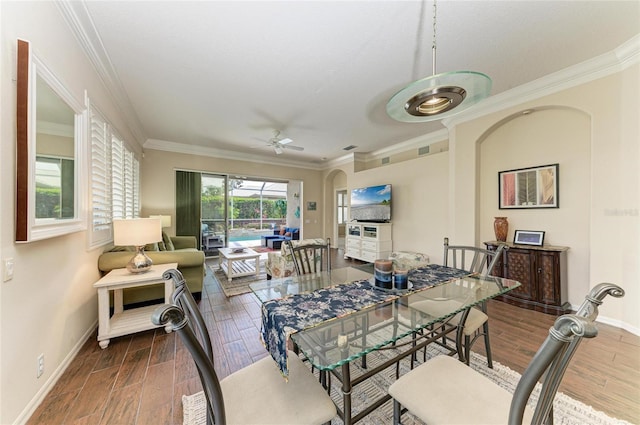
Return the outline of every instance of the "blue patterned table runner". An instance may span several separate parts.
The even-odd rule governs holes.
[[[287,342],[291,334],[316,325],[325,321],[341,317],[361,310],[368,307],[398,298],[400,295],[375,288],[367,279],[351,283],[339,285],[314,291],[310,293],[293,295],[286,298],[267,301],[262,304],[262,326],[261,335],[264,345],[278,365],[284,376],[288,376],[287,359]],[[432,287],[460,277],[470,275],[467,271],[431,264],[411,271],[408,276],[414,287],[401,295],[406,295]]]

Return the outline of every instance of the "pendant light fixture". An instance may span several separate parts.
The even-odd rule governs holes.
[[[400,122],[425,122],[439,120],[458,113],[488,96],[491,89],[491,79],[483,73],[471,71],[455,71],[436,74],[436,16],[437,10],[436,1],[434,0],[433,7],[433,39],[432,43],[433,75],[413,82],[394,95],[387,104],[387,112],[390,117]]]

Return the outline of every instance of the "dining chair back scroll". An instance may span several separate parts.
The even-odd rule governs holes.
[[[401,425],[401,414],[407,410],[430,425],[454,423],[477,424],[514,424],[553,425],[553,400],[570,361],[583,338],[594,338],[597,334],[596,319],[599,306],[607,294],[618,298],[624,296],[624,290],[615,284],[602,283],[592,289],[576,313],[561,316],[556,320],[547,337],[531,360],[512,394],[475,370],[448,356],[436,356],[404,375],[389,387],[389,394],[394,398],[394,425]],[[541,379],[543,383],[534,409],[530,408],[527,404],[536,385]]]
[[[325,271],[330,271],[331,267],[331,261],[330,242],[328,239],[323,243],[317,243],[307,244],[303,241],[285,241],[289,246],[293,259],[297,274],[300,275]]]
[[[272,358],[267,356],[220,380],[215,372],[212,345],[206,325],[201,313],[179,270],[168,270],[162,278],[174,280],[175,288],[172,299],[174,304],[166,304],[156,308],[151,318],[152,322],[157,325],[170,324],[192,356],[200,377],[207,406],[207,424],[210,425],[272,423],[295,423],[318,424],[329,423],[336,414],[335,406],[323,387],[319,384],[309,370],[294,353],[289,353],[289,365],[290,371],[288,381],[283,377]]]

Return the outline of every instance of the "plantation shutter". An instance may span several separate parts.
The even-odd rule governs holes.
[[[108,134],[108,127],[105,121],[96,110],[90,109],[91,165],[91,193],[90,197],[92,207],[90,216],[89,237],[89,247],[98,246],[107,242],[111,239],[112,223],[111,219],[112,215],[111,200],[111,175],[110,160],[111,152]]]
[[[123,142],[116,137],[112,135],[112,152],[111,159],[112,181],[112,213],[113,219],[121,219],[126,218],[124,204],[125,204],[124,195],[124,159]]]

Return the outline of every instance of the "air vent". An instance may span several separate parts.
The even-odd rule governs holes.
[[[344,146],[343,150],[347,151],[357,148],[357,146],[355,145],[350,145],[345,147]]]
[[[389,157],[385,157],[381,159],[381,163],[382,165],[387,164],[388,164],[390,160]]]
[[[430,150],[428,145],[423,147],[420,147],[418,150],[418,155],[423,155],[428,154]]]

